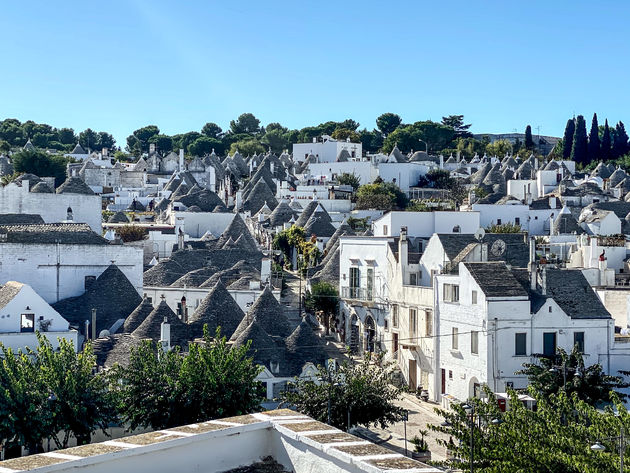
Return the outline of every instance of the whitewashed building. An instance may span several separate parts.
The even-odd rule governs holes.
[[[315,162],[328,163],[338,161],[340,155],[342,151],[346,151],[348,155],[348,160],[362,158],[362,143],[353,143],[348,140],[339,141],[334,139],[327,135],[324,135],[319,138],[313,138],[313,143],[297,143],[293,144],[292,153],[294,161],[305,162],[312,154],[315,158]]]
[[[37,349],[38,343],[35,331],[39,332],[48,339],[54,348],[58,347],[60,338],[69,340],[77,351],[78,345],[78,332],[69,328],[69,323],[27,284],[14,281],[9,281],[0,287],[0,343],[5,347],[10,348],[15,351],[21,350],[26,352],[26,348]]]

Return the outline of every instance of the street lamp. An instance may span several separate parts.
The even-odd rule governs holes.
[[[428,146],[427,142],[421,139],[418,139],[418,141],[425,144],[425,152],[428,156]]]
[[[470,473],[474,473],[474,439],[475,419],[476,409],[474,404],[470,404],[467,402],[461,405],[461,406],[464,411],[469,418],[470,440]],[[490,422],[491,425],[497,426],[503,423],[502,419],[489,415],[477,414],[477,418],[479,422],[479,426],[481,426],[481,419],[483,418],[487,419],[491,417],[493,418]],[[446,421],[441,424],[444,426],[450,426],[450,422]]]
[[[563,363],[560,365],[554,365],[549,369],[549,373],[556,374],[560,370],[562,370],[563,378],[563,390],[566,390],[567,376],[568,372],[570,368],[567,364],[566,360],[563,360]],[[581,378],[583,375],[579,368],[575,368],[574,375],[575,378]]]
[[[624,426],[621,423],[619,436],[607,437],[601,440],[613,440],[618,442],[617,446],[619,450],[620,460],[620,473],[624,473],[624,460],[627,443]],[[598,440],[592,445],[591,445],[590,449],[597,452],[602,452],[606,450],[606,447]]]

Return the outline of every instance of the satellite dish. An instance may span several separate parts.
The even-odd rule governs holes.
[[[485,231],[484,229],[480,227],[475,233],[474,236],[476,240],[481,241],[482,241],[485,235]]]

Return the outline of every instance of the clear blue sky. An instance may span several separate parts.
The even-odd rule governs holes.
[[[371,129],[379,113],[396,112],[407,122],[427,119],[440,120],[443,115],[463,113],[475,132],[522,132],[528,123],[543,134],[561,135],[568,117],[575,113],[591,118],[593,112],[614,122],[629,119],[629,34],[630,2],[620,1],[407,1],[171,1],[36,1],[3,2],[0,18],[1,43],[0,119],[9,117],[83,129],[112,132],[120,145],[135,128],[154,123],[167,135],[199,129],[209,120],[225,127],[242,112],[253,112],[264,124],[274,121],[295,129],[329,120],[352,118]]]

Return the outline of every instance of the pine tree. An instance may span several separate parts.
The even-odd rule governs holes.
[[[571,159],[577,163],[583,165],[588,164],[588,146],[586,128],[584,117],[582,115],[578,115],[575,126],[575,131],[571,154]]]
[[[595,112],[592,119],[592,123],[589,136],[588,147],[588,155],[589,161],[594,161],[599,159],[601,154],[600,146],[599,131],[598,120]]]
[[[611,145],[612,147],[610,130],[607,119],[605,121],[604,130],[601,142],[601,156],[604,161],[610,160],[612,156],[612,152]]]
[[[612,147],[612,158],[618,158],[625,155],[628,151],[628,136],[625,130],[624,124],[620,120],[615,128],[615,132],[614,139]]]
[[[573,118],[568,120],[565,129],[563,140],[564,147],[563,148],[563,159],[569,159],[572,151],[573,139],[575,131],[575,121]]]
[[[527,125],[525,132],[525,148],[528,150],[532,150],[534,147],[534,142],[533,142],[531,126]]]

